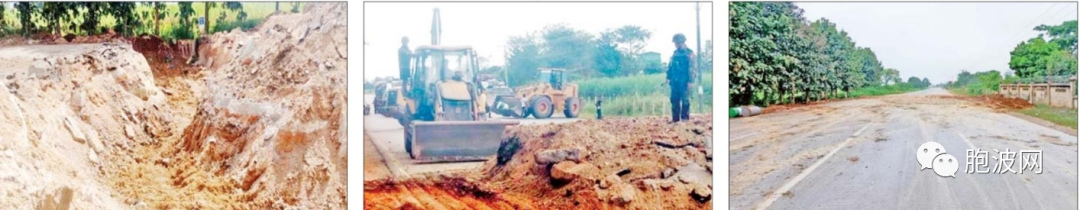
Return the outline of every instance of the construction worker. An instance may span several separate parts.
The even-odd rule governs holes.
[[[691,68],[694,58],[693,52],[685,44],[686,36],[680,33],[673,36],[673,41],[676,48],[670,60],[665,83],[670,85],[671,89],[671,93],[670,98],[672,106],[672,124],[681,120],[689,120],[689,115],[690,103],[689,98],[694,76]]]
[[[408,46],[409,39],[407,37],[403,37],[401,41],[402,45],[398,50],[400,69],[400,78],[399,78],[402,82],[402,87],[408,87],[409,79],[409,69],[410,61],[412,53]]]

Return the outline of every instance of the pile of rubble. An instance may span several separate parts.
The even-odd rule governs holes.
[[[425,201],[437,200],[441,203],[465,202],[469,206],[489,206],[512,205],[514,209],[602,209],[698,209],[711,207],[712,198],[711,138],[712,130],[711,116],[695,116],[688,122],[669,124],[665,117],[618,118],[599,120],[590,120],[561,124],[515,126],[507,130],[499,152],[494,158],[484,163],[480,169],[462,174],[443,174],[398,181],[370,181],[365,184],[372,187],[365,189],[365,206],[372,207],[399,208],[414,206],[422,208],[438,208],[437,204]],[[466,182],[476,185],[467,189],[446,187],[440,180],[454,180],[454,177],[463,177]]]
[[[481,171],[470,176],[474,180],[487,184],[493,191],[518,194],[537,198],[537,206],[549,206],[554,208],[605,207],[682,209],[711,206],[711,139],[712,129],[711,116],[696,116],[688,122],[668,124],[665,117],[626,118],[602,120],[588,120],[574,123],[531,126],[518,126],[507,131],[507,139],[497,157],[485,163]]]

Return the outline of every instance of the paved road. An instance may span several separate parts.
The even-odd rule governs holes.
[[[373,113],[364,117],[364,131],[373,138],[364,140],[372,142],[382,156],[387,167],[394,177],[406,177],[417,174],[426,173],[473,169],[480,166],[482,162],[445,163],[431,164],[414,164],[409,157],[404,148],[404,138],[403,127],[394,119]],[[541,120],[533,119],[513,119],[497,117],[493,117],[495,120],[518,121],[523,125],[548,123],[565,123],[577,121],[577,119],[554,118]],[[375,96],[365,94],[365,103],[369,104],[373,102]],[[365,180],[369,179],[365,176]]]
[[[1077,209],[1077,137],[956,98],[943,89],[931,89],[912,93],[829,103],[730,121],[730,200],[732,209],[1045,209]],[[977,148],[987,152],[990,157],[999,157],[996,151],[1043,150],[1043,173],[966,174],[966,150]],[[921,170],[915,155],[918,148],[927,141],[941,143],[948,154],[955,156],[960,164],[954,178],[940,177],[931,169]],[[988,157],[988,170],[992,170],[999,161]],[[1020,161],[1018,157],[1012,170],[1019,170]]]

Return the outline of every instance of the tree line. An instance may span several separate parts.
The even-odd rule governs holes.
[[[867,87],[903,83],[898,70],[884,67],[871,49],[857,46],[845,31],[837,29],[835,24],[824,18],[810,22],[803,15],[803,10],[790,2],[730,2],[729,7],[729,40],[730,48],[729,73],[730,89],[729,96],[733,105],[744,105],[749,104],[766,105],[784,103],[802,103],[844,96],[854,90]],[[930,86],[928,79],[909,78],[907,85],[923,88]]]
[[[641,56],[647,40],[654,36],[653,32],[636,25],[628,25],[601,31],[598,36],[588,32],[570,27],[565,24],[548,25],[540,30],[510,37],[507,43],[505,66],[494,66],[486,68],[481,72],[497,75],[500,79],[506,74],[508,86],[515,87],[538,81],[537,69],[542,67],[547,68],[564,68],[572,71],[568,74],[575,79],[609,77],[621,77],[642,74],[653,74],[666,72],[666,64],[653,64],[644,62]],[[704,40],[700,54],[704,72],[712,72],[712,41]],[[675,34],[663,34],[662,37],[672,36]]]
[[[12,4],[0,3],[0,30],[6,32],[13,31],[17,34],[25,36],[42,33],[61,35],[71,34],[78,35],[93,35],[104,34],[111,30],[121,35],[130,36],[141,34],[167,35],[172,38],[181,39],[189,39],[194,38],[197,17],[193,8],[193,2],[177,2],[175,9],[166,8],[166,2],[16,2]],[[247,15],[241,2],[202,2],[204,19],[211,8],[219,7],[224,8],[216,21],[220,23],[226,22],[226,10],[236,13],[234,22],[241,22],[247,20]],[[167,18],[177,19],[175,25],[170,30],[163,33],[161,29],[162,21]],[[9,11],[16,13],[17,20],[9,20],[19,24],[19,28],[10,28],[14,25],[3,17]],[[117,21],[111,29],[101,25],[101,20],[107,16]],[[206,18],[206,31],[215,31],[212,19]],[[299,12],[299,3],[291,3],[293,12]],[[140,7],[148,8],[141,11],[136,9]]]
[[[978,95],[996,92],[1002,83],[1014,83],[1022,81],[1037,82],[1042,83],[1056,78],[1058,82],[1064,82],[1067,77],[1076,75],[1078,70],[1077,61],[1077,20],[1070,20],[1057,25],[1040,25],[1032,29],[1041,33],[1037,36],[1021,42],[1010,53],[1009,67],[1013,73],[1002,74],[999,70],[991,70],[972,73],[963,69],[957,76],[957,80],[947,82],[943,86],[971,95]]]
[[[1077,72],[1077,20],[1066,21],[1059,25],[1041,25],[1032,29],[1041,33],[1039,35],[1026,41],[1019,43],[1010,54],[1009,68],[1015,71],[1015,75],[1021,78],[1026,78],[1048,76],[1075,75]],[[1049,36],[1049,40],[1045,39]]]

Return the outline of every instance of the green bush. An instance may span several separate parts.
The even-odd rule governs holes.
[[[867,87],[854,90],[849,95],[853,97],[875,96],[893,94],[904,93],[918,90],[922,89],[908,83],[901,83],[892,85],[880,86]]]
[[[263,19],[251,18],[252,19],[247,19],[239,21],[226,21],[215,23],[212,29],[212,33],[223,32],[227,32],[235,28],[239,28],[244,31],[247,31],[257,26]]]

